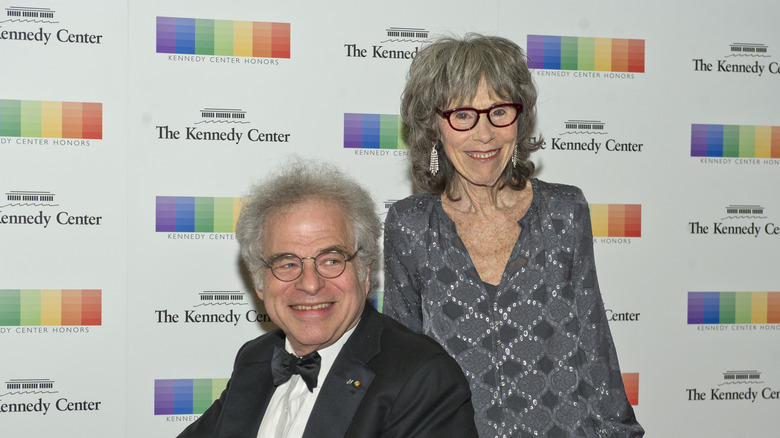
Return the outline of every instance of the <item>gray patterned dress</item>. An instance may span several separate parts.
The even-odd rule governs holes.
[[[471,386],[476,422],[481,437],[641,437],[644,432],[627,400],[596,277],[589,208],[581,191],[577,187],[548,183],[532,178],[533,200],[526,214],[519,221],[522,231],[514,247],[498,287],[492,290],[482,282],[452,220],[443,210],[440,195],[417,194],[395,203],[388,212],[385,227],[385,289],[383,311],[418,332],[424,333],[441,343],[463,368]]]

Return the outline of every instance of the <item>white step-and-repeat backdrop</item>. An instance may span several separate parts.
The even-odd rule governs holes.
[[[238,346],[272,327],[241,269],[232,227],[248,186],[293,154],[337,163],[370,188],[382,216],[393,201],[411,194],[405,145],[399,138],[399,97],[410,61],[427,38],[472,31],[509,37],[528,51],[540,93],[538,130],[547,142],[533,157],[541,179],[581,186],[591,204],[599,276],[630,400],[649,437],[754,437],[780,434],[780,195],[780,55],[779,4],[766,1],[625,2],[429,1],[359,2],[181,1],[163,0],[59,2],[22,0],[1,4],[0,27],[0,435],[12,437],[173,437],[200,414],[224,388]]]

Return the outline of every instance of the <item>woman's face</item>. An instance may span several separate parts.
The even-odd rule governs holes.
[[[498,128],[492,125],[488,119],[487,114],[480,114],[477,125],[469,131],[455,131],[444,117],[438,117],[439,130],[445,153],[453,164],[461,183],[467,186],[476,186],[493,187],[497,185],[501,175],[511,158],[515,146],[517,131],[517,121],[506,127]],[[461,106],[479,109],[486,109],[494,105],[511,102],[497,97],[488,88],[484,80],[482,81],[473,100]],[[441,110],[455,109],[454,103],[452,106]]]

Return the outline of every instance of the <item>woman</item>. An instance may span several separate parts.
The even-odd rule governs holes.
[[[463,39],[444,38],[427,45],[412,62],[402,100],[401,114],[407,126],[413,180],[423,192],[399,201],[388,212],[385,228],[385,279],[384,312],[441,343],[460,364],[470,382],[477,426],[482,437],[504,436],[587,437],[640,436],[644,433],[628,403],[596,278],[588,204],[579,188],[530,179],[535,168],[528,155],[539,147],[539,141],[531,137],[534,121],[536,94],[522,49],[508,39],[470,34]]]

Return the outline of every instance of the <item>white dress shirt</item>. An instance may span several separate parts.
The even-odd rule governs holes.
[[[258,438],[300,438],[303,434],[320,390],[336,358],[353,331],[354,327],[343,334],[335,343],[323,349],[317,351],[321,357],[321,361],[317,387],[310,392],[300,375],[295,374],[286,382],[278,386],[272,396],[258,431]],[[289,352],[293,351],[290,342],[286,338],[285,343],[285,349]]]

